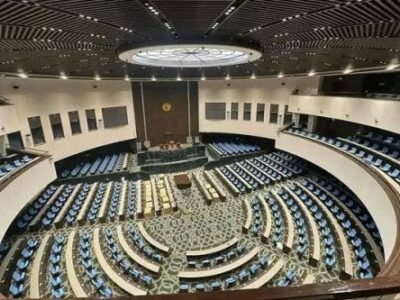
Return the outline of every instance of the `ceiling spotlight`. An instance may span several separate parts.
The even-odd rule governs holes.
[[[277,77],[279,78],[283,78],[284,76],[284,74],[282,72],[278,74]]]
[[[251,77],[249,78],[253,79],[256,79],[257,77],[255,73],[252,73]]]
[[[156,81],[157,80],[155,75],[154,74],[151,78],[151,81]]]
[[[181,81],[182,79],[181,75],[179,74],[178,74],[176,79],[177,81]]]
[[[126,81],[130,81],[130,79],[128,75],[126,75],[124,79]]]
[[[67,80],[68,78],[63,71],[61,74],[60,72],[60,79]]]
[[[399,64],[394,64],[393,63],[389,64],[386,68],[386,70],[393,70],[399,67]]]
[[[204,81],[206,80],[206,76],[203,74],[202,73],[201,80]]]
[[[311,70],[308,74],[308,76],[312,77],[313,76],[316,74],[314,70]]]
[[[101,80],[101,77],[98,75],[97,74],[94,78],[94,80],[99,81]]]
[[[28,75],[26,73],[22,72],[21,72],[17,75],[21,78],[25,78],[24,79],[28,78]]]
[[[230,80],[231,78],[229,73],[228,73],[225,78],[225,80]]]

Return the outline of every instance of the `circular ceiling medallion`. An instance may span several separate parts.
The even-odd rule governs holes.
[[[262,55],[260,51],[254,49],[238,46],[211,44],[181,44],[179,45],[167,45],[146,47],[127,50],[120,53],[119,58],[124,61],[140,65],[163,67],[184,68],[198,68],[224,66],[248,63],[259,59]]]

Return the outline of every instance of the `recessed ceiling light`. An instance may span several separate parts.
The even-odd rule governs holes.
[[[204,81],[206,80],[206,76],[203,74],[202,73],[201,80]]]
[[[316,74],[314,70],[311,70],[308,74],[308,76],[312,77],[313,76]]]
[[[26,73],[22,72],[21,72],[17,75],[21,78],[25,78],[23,79],[28,78],[28,75]]]
[[[61,73],[60,75],[60,79],[66,80],[69,78],[64,74],[66,73]]]
[[[126,75],[124,79],[126,81],[130,81],[130,79],[128,75]]]
[[[284,74],[282,72],[278,74],[277,77],[279,78],[283,78],[284,76]]]
[[[229,73],[228,73],[225,78],[225,80],[230,80],[231,78]]]
[[[349,74],[350,73],[354,71],[350,68],[352,67],[345,67],[347,68],[343,70],[343,74]]]
[[[182,79],[181,75],[179,74],[178,74],[176,79],[177,81],[181,81]]]
[[[256,79],[257,77],[255,73],[252,73],[251,77],[249,78],[253,79]]]
[[[386,68],[386,70],[393,70],[399,67],[399,64],[394,64],[393,63],[389,64]]]
[[[97,74],[94,78],[94,80],[100,81],[101,79],[102,78],[98,75]]]
[[[155,75],[154,74],[151,78],[152,81],[156,81],[157,80]]]

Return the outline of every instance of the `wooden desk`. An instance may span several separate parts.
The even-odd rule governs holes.
[[[138,296],[147,295],[147,290],[140,287],[136,286],[131,282],[128,281],[119,275],[113,268],[107,260],[106,256],[102,253],[102,245],[100,241],[100,228],[98,227],[94,229],[93,236],[93,246],[96,257],[98,262],[100,266],[103,270],[106,275],[118,286],[123,290],[129,294],[134,296]]]
[[[134,261],[139,265],[145,268],[150,271],[158,274],[160,271],[160,264],[157,264],[148,260],[144,258],[131,248],[128,242],[125,237],[125,233],[123,232],[122,225],[118,225],[117,228],[117,234],[119,242],[122,248],[130,258]]]
[[[292,216],[289,209],[279,195],[277,195],[276,191],[271,191],[271,193],[277,201],[282,209],[283,211],[286,222],[287,233],[286,240],[283,246],[283,251],[284,253],[288,253],[292,250],[294,239],[294,224]]]
[[[236,245],[238,243],[239,239],[240,238],[235,237],[234,238],[224,243],[214,247],[202,249],[194,250],[190,250],[186,251],[186,256],[189,257],[196,257],[203,256],[214,255],[231,247]]]
[[[267,242],[271,234],[272,228],[272,213],[269,207],[264,198],[260,195],[257,196],[261,206],[264,213],[264,228],[263,232],[261,236],[261,240],[264,242]]]
[[[260,248],[256,247],[244,255],[237,259],[229,263],[222,265],[206,269],[190,270],[181,271],[177,274],[179,278],[192,279],[199,279],[204,278],[221,275],[234,270],[242,266],[247,263],[259,254]]]
[[[129,153],[125,153],[124,156],[123,165],[122,163],[122,168],[123,170],[127,170],[128,166],[129,157]]]
[[[238,189],[229,181],[221,171],[219,168],[216,168],[215,170],[217,174],[221,179],[223,182],[230,190],[235,197],[237,197],[240,193]]]
[[[264,285],[277,275],[281,270],[284,265],[285,261],[281,258],[274,262],[272,266],[268,271],[264,272],[261,276],[254,280],[246,284],[239,286],[238,290],[239,289],[256,289],[261,287]]]
[[[83,225],[86,221],[86,219],[84,218],[86,215],[93,198],[98,186],[98,182],[97,182],[92,185],[90,190],[85,200],[84,201],[83,205],[80,210],[77,219],[77,221],[79,225]]]
[[[158,192],[156,187],[155,180],[154,178],[151,178],[151,184],[152,190],[153,202],[154,208],[156,215],[161,215],[161,209],[159,200],[158,196]]]
[[[213,199],[211,195],[199,178],[197,174],[193,174],[193,177],[194,181],[197,185],[200,190],[201,193],[205,199],[207,204],[211,204],[211,203]]]
[[[224,191],[221,188],[215,181],[212,177],[209,171],[204,171],[203,174],[206,179],[217,192],[219,194],[220,198],[222,201],[226,199],[226,195]]]
[[[243,199],[244,207],[245,205],[246,217],[245,222],[243,226],[242,227],[242,232],[244,233],[248,233],[249,230],[252,223],[253,215],[253,211],[251,206],[247,199]]]
[[[122,182],[122,187],[119,206],[118,212],[118,216],[119,220],[124,220],[125,218],[125,211],[127,196],[127,182],[123,176],[121,180]]]
[[[143,216],[143,212],[142,195],[142,181],[140,180],[139,179],[136,183],[136,214],[138,218],[144,217]]]
[[[48,243],[49,243],[50,238],[53,239],[51,234],[46,234],[42,240],[40,245],[36,253],[32,264],[32,268],[30,274],[30,279],[29,298],[34,299],[40,299],[45,295],[41,295],[40,290],[40,276],[44,268],[47,264],[48,257],[45,252],[49,247]]]
[[[160,251],[165,253],[169,253],[169,247],[157,241],[150,236],[144,227],[143,223],[141,222],[139,222],[137,223],[139,231],[146,241],[151,245]]]
[[[78,276],[75,269],[75,262],[73,253],[74,249],[74,241],[77,231],[73,230],[70,234],[67,242],[65,255],[66,263],[66,268],[68,280],[75,297],[80,298],[86,298],[89,296],[88,295],[82,286],[78,278]]]
[[[303,214],[307,218],[306,223],[308,227],[309,238],[309,242],[312,242],[311,246],[311,250],[309,252],[310,255],[309,260],[309,265],[316,267],[319,262],[320,262],[321,258],[321,246],[319,233],[317,225],[312,215],[304,203],[300,200],[296,194],[292,192],[289,188],[285,187],[284,190],[289,193],[289,194],[299,207]]]
[[[310,191],[302,185],[296,182],[296,185],[299,187],[307,194],[311,197],[321,210],[323,211],[334,228],[334,232],[333,233],[337,238],[340,246],[338,250],[343,254],[337,257],[341,257],[343,262],[343,267],[340,273],[340,279],[350,279],[353,275],[353,266],[350,247],[341,227],[335,218],[327,207],[323,204],[321,202],[318,197],[317,197]]]

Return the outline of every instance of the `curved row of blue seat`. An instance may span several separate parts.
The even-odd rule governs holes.
[[[23,213],[21,217],[20,216],[17,222],[17,227],[22,230],[26,229],[30,223],[53,195],[57,189],[57,187],[53,185],[50,185],[45,191],[26,208]]]
[[[276,170],[280,171],[282,173],[287,177],[290,177],[294,176],[293,172],[290,170],[288,168],[284,167],[268,157],[267,155],[264,155],[260,157],[262,161],[263,161],[272,167]]]
[[[104,195],[106,191],[106,184],[102,182],[98,184],[97,190],[95,196],[91,203],[89,211],[87,215],[87,219],[91,222],[93,222],[97,216],[99,210],[104,197]]]
[[[392,133],[391,135],[376,134],[372,132],[369,132],[365,134],[361,133],[356,136],[358,138],[364,139],[364,146],[369,147],[373,149],[389,156],[400,161],[400,137],[398,136],[394,137]],[[365,141],[370,141],[370,143],[365,143]]]
[[[330,226],[326,219],[326,216],[322,212],[318,205],[303,191],[299,188],[293,185],[289,186],[289,187],[307,207],[308,210],[310,211],[322,234],[322,239],[324,246],[325,264],[329,271],[331,269],[337,264],[335,242],[334,238],[332,234],[333,231]]]
[[[233,170],[254,189],[260,188],[259,187],[259,183],[255,180],[249,175],[245,172],[239,167],[235,164],[231,164],[233,165],[230,165]]]
[[[264,199],[267,203],[271,209],[273,220],[274,227],[272,240],[275,245],[279,243],[283,243],[283,241],[284,235],[283,237],[284,229],[284,223],[281,211],[281,209],[274,199],[266,195],[265,195]]]
[[[113,233],[111,229],[107,228],[105,231],[105,237],[106,245],[111,257],[116,265],[119,267],[124,274],[132,279],[136,282],[143,285],[147,288],[150,288],[154,284],[154,280],[151,274],[148,273],[136,264],[131,261],[124,253],[124,252],[120,250],[114,240]]]
[[[136,201],[137,197],[136,182],[134,181],[129,181],[128,184],[128,190],[127,209],[127,213],[128,217],[132,218],[135,215],[136,211]]]
[[[93,162],[86,162],[78,164],[71,170],[66,169],[61,172],[61,178],[72,177],[81,177],[91,175],[96,175],[105,173],[118,172],[122,170],[124,158],[125,154],[121,153],[120,154],[106,155],[107,156],[97,157]]]
[[[245,186],[231,171],[224,167],[223,167],[220,169],[223,175],[238,189],[240,193],[244,193],[246,190]]]
[[[57,234],[55,238],[54,242],[51,248],[48,268],[49,272],[49,283],[51,290],[51,298],[61,299],[65,296],[65,292],[63,282],[63,277],[65,276],[64,271],[61,265],[61,257],[63,248],[65,243],[65,239],[63,235]]]
[[[117,181],[113,183],[112,187],[111,200],[109,204],[107,216],[108,220],[114,220],[116,216],[118,208],[118,206],[121,196],[122,185],[121,182],[117,182]]]
[[[276,181],[281,181],[283,176],[270,167],[262,163],[256,159],[254,158],[249,159],[249,161],[262,170],[272,177]]]
[[[246,244],[241,243],[240,245],[239,243],[235,245],[237,246],[231,247],[217,254],[206,256],[208,257],[200,259],[192,258],[188,259],[187,264],[188,268],[205,268],[222,264],[227,263],[235,258],[236,258],[243,254],[247,248]]]
[[[295,278],[296,278],[297,273],[295,270],[289,269],[289,270],[285,272],[284,276],[280,278],[276,281],[276,286],[280,287],[284,287],[288,286],[293,283]]]
[[[297,246],[296,251],[299,256],[303,256],[308,246],[308,234],[304,217],[302,212],[297,204],[291,196],[284,190],[280,189],[277,193],[282,199],[286,204],[290,211],[295,223],[297,232]]]
[[[366,227],[368,231],[372,233],[372,238],[375,240],[376,244],[380,246],[383,253],[383,247],[381,238],[377,227],[369,212],[368,211],[357,197],[353,195],[343,186],[335,185],[333,181],[328,182],[324,179],[317,176],[313,176],[312,179],[317,183],[328,191],[344,204],[347,208],[353,212],[356,216]]]
[[[264,255],[260,255],[244,266],[233,272],[228,275],[223,275],[218,277],[218,278],[206,281],[198,281],[191,283],[187,281],[180,281],[179,286],[179,292],[195,292],[214,291],[223,289],[230,289],[239,285],[244,284],[252,279],[253,279],[269,266],[270,264],[268,257]]]
[[[92,254],[90,250],[91,245],[90,242],[90,234],[85,230],[80,234],[79,245],[79,251],[80,263],[83,267],[86,275],[90,282],[93,286],[97,293],[102,297],[108,298],[112,296],[113,292],[105,282],[101,273],[98,271],[92,258]]]
[[[17,159],[3,163],[0,164],[0,180],[9,173],[23,167],[33,159],[30,156],[26,155],[23,156]]]
[[[265,156],[281,164],[285,167],[290,169],[294,171],[293,172],[297,174],[301,174],[304,170],[304,168],[303,167],[298,165],[295,163],[290,161],[290,160],[283,158],[274,152],[273,152],[266,155]]]
[[[272,181],[269,177],[263,174],[263,173],[256,169],[252,166],[246,161],[239,162],[239,164],[244,167],[248,171],[264,183],[265,186],[268,186]]]
[[[86,198],[90,189],[91,185],[87,183],[84,183],[79,192],[77,196],[76,196],[65,217],[65,220],[68,225],[72,225],[74,222]]]
[[[347,239],[351,242],[357,260],[361,278],[371,278],[372,276],[370,263],[365,250],[363,239],[359,234],[359,230],[352,221],[341,208],[334,204],[330,198],[322,191],[314,185],[308,181],[304,179],[303,185],[316,196],[320,199],[323,204],[329,209],[345,230],[346,235]],[[350,223],[350,226],[346,225]]]
[[[9,290],[10,295],[14,298],[18,298],[23,296],[27,287],[25,283],[27,279],[27,270],[30,263],[33,257],[34,253],[37,249],[38,244],[38,240],[33,237],[28,239],[26,244],[19,254],[19,257],[16,258],[17,260],[14,271],[13,271],[11,280]]]
[[[259,151],[261,150],[261,147],[256,145],[245,144],[241,143],[241,144],[222,142],[217,142],[219,143],[212,143],[211,145],[215,147],[222,155],[223,156],[229,156],[248,153]]]
[[[128,227],[128,232],[133,244],[138,250],[139,253],[148,258],[156,262],[156,263],[160,263],[163,261],[163,257],[158,251],[154,249],[144,241],[144,240],[137,232],[135,228],[131,225],[129,226]]]
[[[263,227],[263,221],[261,215],[262,217],[261,207],[257,197],[253,197],[251,200],[251,206],[253,213],[251,233],[255,236],[259,236]]]
[[[50,227],[54,221],[60,211],[70,195],[73,192],[74,186],[70,184],[66,185],[68,186],[65,186],[60,196],[59,194],[56,200],[47,210],[45,215],[42,219],[41,222],[44,227]]]

